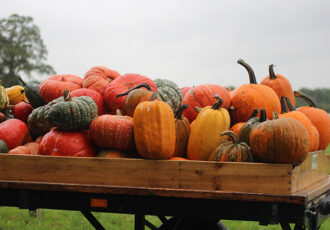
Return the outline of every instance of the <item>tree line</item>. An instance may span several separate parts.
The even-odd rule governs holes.
[[[319,108],[326,110],[329,114],[330,112],[330,88],[319,88],[315,89],[301,88],[299,91],[311,97],[312,100],[316,103],[316,107]],[[300,98],[296,98],[296,107],[304,106],[308,106],[308,104],[301,99]]]

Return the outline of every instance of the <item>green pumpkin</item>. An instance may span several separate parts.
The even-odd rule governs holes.
[[[0,153],[8,153],[8,147],[6,143],[2,140],[0,138]]]
[[[260,112],[260,117],[253,116],[244,124],[240,130],[239,135],[238,133],[240,141],[244,142],[249,145],[250,144],[249,139],[250,133],[252,129],[262,122],[264,122],[267,118],[265,109],[261,109]]]
[[[24,88],[25,94],[28,100],[32,106],[33,108],[37,108],[46,104],[46,103],[41,97],[39,91],[39,84],[32,82],[30,82],[24,86]]]
[[[97,106],[93,99],[89,96],[71,97],[68,90],[64,90],[62,98],[65,100],[56,103],[50,107],[47,113],[47,118],[49,123],[63,131],[80,131],[88,129],[93,119],[97,117]]]
[[[173,111],[177,111],[182,102],[182,98],[183,100],[181,89],[173,82],[169,80],[165,79],[158,79],[154,80],[154,82],[157,87],[157,96],[163,101],[169,104]]]

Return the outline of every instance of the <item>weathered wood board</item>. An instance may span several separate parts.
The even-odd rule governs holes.
[[[312,185],[328,177],[329,163],[329,159],[325,156],[323,151],[311,153],[301,165],[293,169],[290,164],[243,163],[229,162],[178,161],[162,160],[129,159],[85,158],[40,156],[16,155],[0,154],[0,180],[7,181],[14,181],[70,184],[108,186],[134,188],[168,189],[192,191],[225,191],[255,193],[270,194],[290,194],[299,191]]]

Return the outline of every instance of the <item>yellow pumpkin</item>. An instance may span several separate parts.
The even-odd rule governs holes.
[[[220,108],[223,102],[223,101],[219,96],[215,96],[218,100],[212,107],[210,106],[204,107],[200,112],[196,118],[191,130],[190,136],[188,142],[187,151],[187,155],[188,159],[193,160],[208,160],[209,156],[214,149],[221,143],[228,140],[228,136],[223,136],[219,135],[224,131],[229,130],[230,126],[230,117],[228,112],[225,108]]]
[[[19,85],[16,85],[9,88],[6,88],[7,96],[8,94],[9,101],[11,105],[15,105],[19,103],[24,101],[28,101],[25,94],[24,87],[23,87]]]
[[[175,120],[172,108],[165,102],[156,100],[154,101],[146,101],[139,103],[134,112],[133,116],[134,130],[134,134],[136,146],[138,152],[143,158],[152,159],[167,159],[171,158],[174,154],[176,138],[175,124]]]
[[[0,81],[0,111],[1,111],[7,108],[9,104],[9,99],[5,89],[3,85],[2,84],[1,79]]]

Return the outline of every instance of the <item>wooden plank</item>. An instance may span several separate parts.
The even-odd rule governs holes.
[[[120,159],[86,158],[58,157],[44,156],[13,155],[0,155],[0,180],[13,181],[61,183],[90,185],[109,186],[142,188],[175,189],[213,191],[220,191],[243,192],[273,194],[287,194],[291,193],[291,179],[292,169],[291,165],[283,164],[243,163],[226,162],[222,163],[216,162],[190,161],[151,160],[137,159]]]
[[[313,152],[309,153],[309,154],[303,163],[297,167],[293,169],[292,180],[292,192],[296,192],[300,190],[304,189],[318,182],[323,180],[328,177],[329,167],[330,164],[329,159],[324,153],[324,151],[316,151],[318,152]]]

